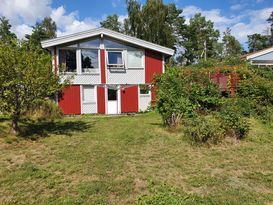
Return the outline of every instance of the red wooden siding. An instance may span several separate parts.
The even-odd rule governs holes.
[[[81,107],[80,90],[80,86],[78,85],[74,85],[72,86],[66,87],[63,91],[58,100],[59,106],[65,115],[66,114],[81,114]]]
[[[98,113],[103,114],[105,114],[105,88],[103,87],[97,87],[97,99]]]
[[[101,74],[101,83],[104,84],[106,83],[106,76],[105,71],[106,73],[105,62],[105,50],[101,49],[100,52],[100,58]]]
[[[159,74],[163,73],[162,62],[162,54],[159,53],[151,50],[145,50],[145,82],[148,83],[152,83],[154,74],[159,73]]]
[[[121,89],[121,112],[123,113],[138,112],[138,86],[132,86],[127,88]]]

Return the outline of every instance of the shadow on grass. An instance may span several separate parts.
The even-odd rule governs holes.
[[[47,137],[52,134],[57,135],[61,135],[72,136],[73,132],[83,132],[92,127],[94,125],[91,123],[89,123],[79,120],[75,121],[71,121],[65,122],[63,121],[49,122],[44,121],[40,122],[22,122],[21,129],[19,136],[25,138],[32,139],[34,140],[40,137]]]

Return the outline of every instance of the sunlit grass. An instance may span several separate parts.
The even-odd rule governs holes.
[[[140,202],[147,203],[165,200],[170,203],[185,204],[266,204],[273,201],[273,126],[265,124],[251,118],[252,129],[248,137],[240,142],[228,140],[219,145],[210,147],[200,147],[192,146],[180,132],[170,132],[162,126],[160,116],[154,113],[133,116],[113,117],[103,117],[89,116],[70,118],[66,118],[55,123],[40,123],[33,126],[23,124],[24,134],[19,137],[8,136],[8,122],[4,118],[0,123],[0,204],[125,204],[133,204],[141,197]]]

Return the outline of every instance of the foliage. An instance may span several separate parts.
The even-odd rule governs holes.
[[[223,34],[223,40],[222,38],[224,50],[223,53],[223,57],[235,57],[239,56],[242,52],[242,47],[240,43],[235,37],[231,35],[231,29],[229,28],[227,28],[225,32]]]
[[[189,24],[186,28],[184,34],[184,39],[182,43],[181,42],[181,46],[185,48],[185,51],[181,58],[180,62],[184,62],[187,64],[191,64],[199,61],[199,59],[207,57],[208,58],[212,58],[216,56],[217,56],[215,46],[217,43],[218,39],[220,35],[219,31],[214,29],[214,25],[212,21],[208,20],[199,13],[194,16],[194,17],[190,18]]]
[[[221,141],[224,137],[224,130],[221,125],[220,121],[212,115],[210,115],[204,116],[200,115],[195,117],[185,119],[184,128],[183,130],[186,137],[189,137],[193,142],[198,144],[203,143],[209,143],[215,144]]]
[[[55,119],[59,119],[63,117],[63,114],[58,105],[52,100],[48,99],[49,100],[36,100],[32,106],[27,112],[26,114],[27,118],[34,120],[43,121],[54,121]]]
[[[29,48],[25,43],[15,42],[12,45],[8,44],[0,43],[0,110],[4,113],[11,117],[13,130],[15,132],[19,132],[18,122],[27,110],[33,105],[36,100],[42,100],[46,97],[52,96],[62,88],[62,86],[59,82],[59,77],[53,74],[50,55],[38,49]]]
[[[121,32],[122,30],[121,25],[122,27],[121,23],[118,18],[119,18],[117,14],[113,14],[115,15],[110,15],[106,17],[106,19],[100,22],[101,27],[102,27],[113,30],[114,31]]]
[[[7,20],[4,16],[0,18],[0,40],[3,42],[8,43],[12,43],[10,42],[14,39],[16,39],[16,35],[10,31],[11,27],[11,26],[8,19]]]
[[[222,108],[219,116],[220,116],[222,126],[225,131],[225,134],[228,136],[235,137],[236,139],[240,139],[246,136],[249,130],[249,124],[248,119],[243,116],[241,112],[241,107],[240,107],[235,103],[231,101],[234,99],[228,99],[224,104]]]
[[[268,36],[263,35],[255,33],[256,34],[248,35],[248,44],[249,52],[255,52],[266,48],[270,46],[270,44]]]
[[[183,16],[181,16],[182,10],[177,8],[175,4],[164,4],[162,0],[148,0],[143,6],[139,1],[133,0],[126,0],[128,16],[123,23],[123,29],[118,30],[128,35],[135,36],[135,37],[168,47],[173,47],[177,42],[181,40],[181,33],[185,27],[184,23],[185,21]],[[114,20],[114,25],[118,24]],[[112,29],[112,26],[106,27]]]
[[[45,17],[41,22],[37,22],[36,25],[32,27],[32,32],[30,35],[28,34],[25,36],[30,46],[39,47],[41,47],[41,41],[44,40],[54,38],[56,37],[57,26],[55,22],[50,18],[52,17]]]
[[[162,116],[164,123],[172,127],[176,127],[182,117],[187,117],[192,116],[199,112],[216,109],[220,104],[220,92],[216,85],[212,83],[208,76],[205,72],[201,72],[197,69],[185,69],[181,70],[180,68],[168,68],[165,74],[161,76],[157,76],[155,80],[155,84],[158,88],[157,93],[157,108],[159,112]]]
[[[267,21],[270,25],[270,29],[271,33],[270,42],[272,46],[273,44],[273,11],[272,11],[268,19],[267,20]]]

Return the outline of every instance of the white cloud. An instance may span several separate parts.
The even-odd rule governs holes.
[[[31,26],[32,26],[38,21],[42,20],[44,17],[49,16],[56,22],[58,28],[57,32],[57,36],[68,34],[85,30],[91,29],[99,26],[99,21],[93,20],[88,18],[81,20],[79,19],[77,10],[68,14],[63,6],[56,8],[51,7],[52,0],[0,0],[0,16],[4,16],[8,18],[12,26],[12,31],[15,32],[18,38],[24,38],[25,34],[30,34],[32,30]]]
[[[9,19],[12,24],[18,24],[23,23],[32,25],[33,24],[38,20],[36,19],[41,19],[45,16],[49,15],[51,11],[50,4],[51,4],[51,0],[1,0],[0,3],[0,15],[5,16]]]
[[[230,8],[231,10],[236,11],[240,10],[245,6],[241,4],[234,4],[236,5],[232,5]]]
[[[183,9],[183,14],[186,18],[186,23],[189,23],[189,18],[193,17],[196,13],[200,13],[208,19],[214,22],[215,28],[222,32],[228,27],[230,27],[234,36],[243,44],[247,41],[247,35],[255,33],[260,33],[264,34],[264,32],[267,28],[268,25],[266,21],[273,9],[273,7],[257,10],[245,10],[241,13],[237,15],[229,16],[225,16],[221,14],[221,10],[218,9],[204,10],[195,6],[188,6]]]

